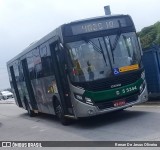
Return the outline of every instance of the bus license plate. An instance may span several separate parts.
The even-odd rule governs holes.
[[[114,107],[123,106],[126,104],[125,100],[122,100],[114,102]]]

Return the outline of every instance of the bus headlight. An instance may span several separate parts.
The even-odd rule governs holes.
[[[145,72],[144,70],[141,74],[141,77],[144,81],[145,79]]]
[[[85,96],[85,100],[87,104],[92,105],[93,105],[93,103],[91,99],[86,97]]]
[[[74,93],[74,97],[78,100],[84,103],[91,105],[93,105],[93,103],[91,99],[87,97],[83,97],[82,95]]]
[[[80,101],[84,102],[82,95],[76,94],[74,94],[75,98]]]

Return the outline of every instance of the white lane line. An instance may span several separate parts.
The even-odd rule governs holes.
[[[30,128],[33,128],[31,129],[38,128],[38,126],[34,126]]]
[[[48,129],[41,129],[40,132],[46,131]]]

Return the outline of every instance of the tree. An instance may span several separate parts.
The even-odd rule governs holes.
[[[148,27],[143,28],[138,34],[140,38],[142,46],[142,48],[146,48],[150,47],[154,45],[160,45],[160,22],[159,22],[155,23],[155,24]]]

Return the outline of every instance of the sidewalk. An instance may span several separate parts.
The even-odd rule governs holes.
[[[13,99],[1,100],[0,99],[0,104],[15,104],[15,100],[12,98]]]
[[[160,100],[150,100],[144,103],[146,105],[160,105]]]

